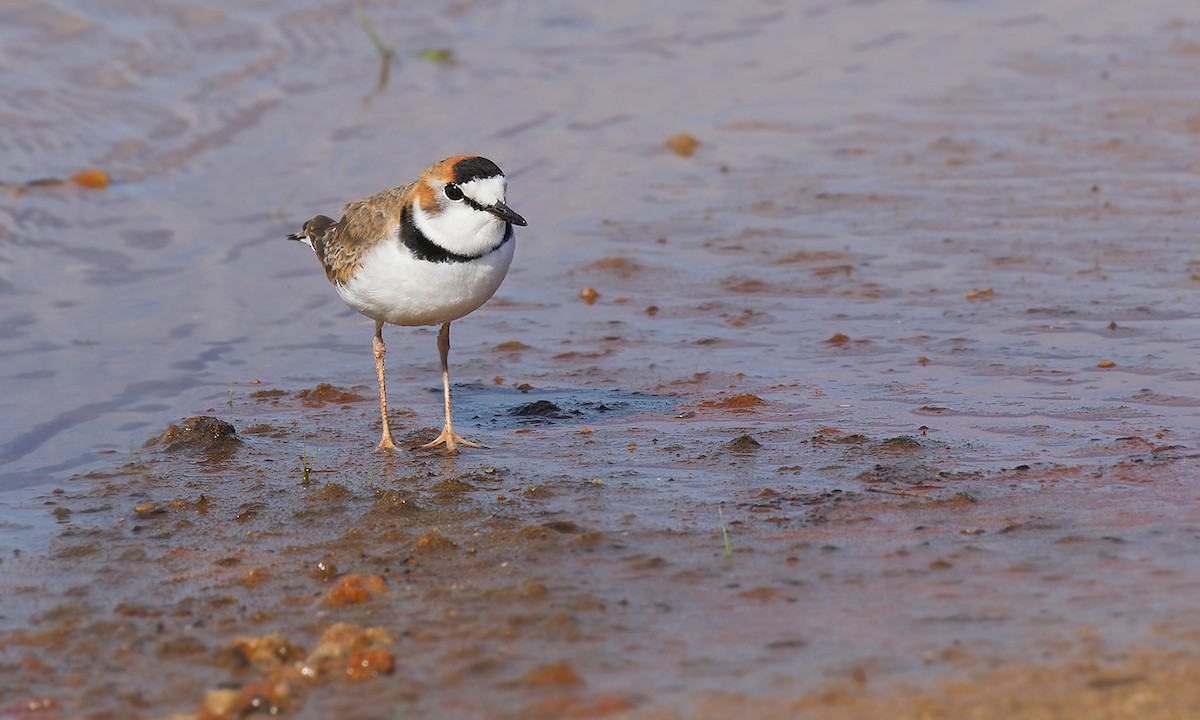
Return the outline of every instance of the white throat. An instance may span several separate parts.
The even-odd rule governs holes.
[[[452,201],[442,196],[438,197],[440,212],[432,213],[421,207],[418,201],[414,206],[414,224],[431,242],[452,253],[468,256],[482,255],[495,249],[503,240],[506,233],[506,223],[491,213],[477,208],[465,201]],[[498,177],[474,180],[460,186],[465,196],[477,206],[488,207],[503,201],[505,189],[505,177]]]

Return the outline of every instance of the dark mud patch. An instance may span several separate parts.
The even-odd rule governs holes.
[[[473,421],[499,429],[532,425],[579,424],[608,420],[635,418],[640,415],[657,416],[672,412],[680,401],[673,397],[615,390],[508,388],[479,385],[461,385],[454,388],[455,398],[470,406]]]
[[[349,391],[324,382],[312,388],[296,392],[296,397],[309,407],[320,407],[326,404],[337,404],[342,405],[362,402],[371,398],[355,391]]]
[[[726,410],[735,413],[745,413],[752,412],[756,409],[768,405],[767,401],[752,393],[738,393],[717,399],[704,400],[699,403],[700,408]]]
[[[755,452],[763,446],[754,438],[748,434],[744,434],[735,438],[726,444],[726,448],[732,452],[742,454]]]
[[[520,405],[510,409],[507,415],[522,418],[567,419],[571,417],[552,401],[542,399]]]
[[[241,446],[242,442],[233,425],[216,417],[202,416],[187,419],[178,424],[170,424],[159,436],[149,439],[143,446],[147,448],[161,448],[170,453],[187,452],[202,455],[208,460],[216,462],[227,459]]]

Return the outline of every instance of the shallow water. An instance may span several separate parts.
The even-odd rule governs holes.
[[[455,473],[501,467],[520,490],[566,484],[541,505],[482,504],[483,512],[552,515],[617,534],[623,517],[650,557],[687,551],[673,587],[628,557],[574,571],[578,556],[544,558],[563,586],[602,577],[681,610],[665,620],[644,608],[622,621],[682,628],[689,648],[729,650],[678,671],[677,682],[738,676],[729,690],[769,698],[789,672],[753,670],[780,627],[753,624],[756,603],[780,601],[770,568],[797,553],[839,582],[805,581],[801,604],[846,608],[846,617],[816,613],[795,638],[800,667],[851,668],[867,655],[904,678],[921,677],[920,652],[944,652],[958,630],[1006,659],[1095,623],[1121,648],[1151,636],[1153,623],[1196,621],[1177,591],[1196,583],[1188,546],[1200,405],[1197,222],[1193,216],[1200,121],[1193,87],[1200,35],[1183,0],[1119,6],[1094,2],[698,2],[663,9],[621,0],[565,9],[549,2],[391,8],[388,4],[235,5],[110,4],[107,10],[27,0],[0,10],[0,178],[12,191],[0,195],[0,542],[36,555],[60,541],[53,489],[110,477],[118,465],[167,462],[163,475],[218,473],[291,480],[310,448],[319,477],[351,486],[396,475],[376,457],[371,322],[343,308],[307,250],[282,238],[307,217],[400,181],[441,156],[479,151],[510,175],[510,204],[528,219],[510,276],[492,303],[453,326],[457,423],[494,449],[458,459]],[[883,501],[947,501],[961,491],[988,505],[976,523],[938,505],[919,521],[998,533],[1044,512],[1056,519],[987,548],[994,558],[940,586],[887,580],[888,542],[920,548],[910,515]],[[390,398],[404,434],[434,425],[440,413],[433,328],[388,330]],[[939,598],[1004,581],[1025,562],[1049,576],[1074,562],[1078,536],[1106,559],[1105,536],[1121,536],[1139,558],[1161,557],[1172,578],[1113,569],[1133,556],[1078,569],[1059,592],[1013,590],[999,602],[943,613]],[[235,470],[195,468],[141,446],[169,423],[200,414],[228,417],[247,438]],[[719,502],[761,558],[721,572],[707,567],[714,545],[677,547],[667,531],[706,537]],[[731,572],[752,602],[689,606],[700,579]],[[327,381],[367,400],[309,409],[294,393]],[[831,493],[849,493],[872,529],[855,541],[853,518],[837,515],[820,539]],[[25,184],[95,167],[114,178],[105,190]],[[740,620],[751,641],[696,633],[708,611]],[[397,52],[385,87],[377,87],[380,59],[353,9]],[[924,639],[871,598],[903,595]],[[520,419],[511,411],[543,398],[567,416]],[[619,663],[620,652],[596,644],[591,683]],[[681,132],[700,140],[694,156],[680,157],[663,143]],[[967,556],[954,531],[933,546]],[[1116,572],[1111,593],[1077,601]],[[664,658],[691,657],[691,650],[667,643]],[[1131,601],[1154,610],[1137,620],[1124,609]]]
[[[5,13],[7,88],[13,100],[0,141],[6,182],[14,184],[98,166],[116,180],[108,191],[35,190],[2,199],[0,233],[5,248],[2,443],[5,488],[42,485],[125,453],[168,420],[217,404],[242,382],[370,378],[361,356],[370,325],[339,306],[303,251],[279,239],[303,218],[407,177],[434,158],[471,147],[496,157],[512,176],[513,202],[537,220],[521,239],[519,260],[498,302],[458,326],[455,371],[465,381],[487,380],[489,340],[519,338],[538,349],[504,372],[569,386],[553,351],[626,330],[654,334],[593,369],[613,375],[647,362],[660,368],[648,378],[669,382],[688,369],[739,372],[835,390],[862,412],[894,381],[925,383],[929,396],[1005,406],[1013,418],[1035,418],[1063,405],[1130,405],[1125,419],[1185,410],[1195,332],[1185,210],[1193,135],[1175,89],[1189,74],[1188,26],[1169,27],[1172,5],[1134,15],[1064,1],[1053,14],[912,2],[886,10],[852,3],[710,6],[651,14],[629,2],[565,11],[533,5],[463,9],[402,20],[382,6],[367,15],[400,51],[388,88],[371,95],[378,58],[348,6],[277,11],[255,8],[180,9],[160,3],[92,12],[29,2]],[[687,131],[705,143],[693,159],[673,157],[661,141]],[[410,53],[443,46],[455,51],[456,66],[422,61]],[[602,284],[600,305],[579,309],[573,296],[586,284]],[[423,380],[433,359],[426,351],[397,359]],[[625,277],[588,264],[614,256],[631,262]],[[837,331],[857,342],[831,351],[819,343]],[[1148,402],[1138,392],[1148,384],[1177,403]],[[968,292],[991,287],[995,296],[964,303]],[[695,358],[687,369],[672,361],[682,349]],[[1147,68],[1137,53],[1154,53],[1160,61]],[[652,303],[664,309],[653,319],[640,312]],[[1163,107],[1142,101],[1157,88]],[[509,40],[532,25],[531,41]]]

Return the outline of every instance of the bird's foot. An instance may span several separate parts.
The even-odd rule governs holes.
[[[381,450],[392,451],[397,449],[389,432],[385,430],[377,447],[377,450]]]
[[[446,451],[450,454],[456,454],[458,451],[456,446],[461,445],[473,448],[485,448],[481,444],[466,440],[457,434],[451,425],[447,424],[443,428],[438,437],[433,441],[421,446],[423,448],[433,448],[444,444]]]

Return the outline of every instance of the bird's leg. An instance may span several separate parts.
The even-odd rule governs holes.
[[[396,449],[390,431],[387,410],[385,380],[384,359],[386,348],[382,337],[383,321],[377,319],[375,335],[373,341],[373,348],[376,365],[380,399],[380,408],[382,423],[382,435],[377,449],[388,450]]]
[[[448,369],[448,355],[450,347],[450,339],[449,334],[450,322],[442,324],[437,340],[441,363],[445,417],[444,427],[438,437],[433,441],[422,447],[429,448],[444,444],[448,452],[455,453],[459,444],[475,448],[484,447],[477,443],[465,440],[455,432],[452,426],[449,376]]]

